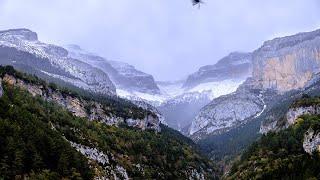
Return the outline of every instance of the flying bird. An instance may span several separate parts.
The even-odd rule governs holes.
[[[204,3],[203,2],[202,0],[192,0],[193,6],[198,5],[199,5],[199,9],[200,8],[200,4]]]

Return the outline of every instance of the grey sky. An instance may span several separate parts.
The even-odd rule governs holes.
[[[190,0],[0,0],[0,29],[25,27],[37,32],[40,40],[57,44],[78,44],[84,48],[97,53],[109,59],[127,62],[148,73],[152,74],[157,80],[172,80],[181,78],[197,70],[200,66],[212,64],[232,51],[251,51],[259,47],[264,41],[274,37],[287,35],[303,31],[309,31],[320,28],[320,0],[205,0],[205,4],[199,9],[192,6]]]

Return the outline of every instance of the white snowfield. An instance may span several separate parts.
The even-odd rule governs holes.
[[[199,84],[199,85],[188,91],[191,92],[199,92],[201,93],[207,91],[211,91],[211,100],[215,98],[219,97],[223,95],[229,94],[236,91],[240,84],[242,84],[245,80],[246,79],[242,79],[238,80],[225,80],[217,82],[211,82]]]
[[[197,99],[197,97],[189,97],[192,96],[199,96],[202,94],[208,95],[211,100],[218,97],[235,92],[241,83],[242,84],[246,79],[240,79],[238,80],[225,80],[218,82],[209,82],[200,84],[192,89],[186,90],[182,87],[182,83],[172,84],[165,86],[159,84],[160,91],[161,89],[161,94],[152,94],[137,92],[132,91],[132,92],[120,89],[117,89],[117,95],[121,97],[129,99],[133,99],[134,97],[138,97],[156,106],[159,106],[164,103],[174,99],[177,101],[176,97],[180,97],[181,101],[186,101],[189,99]]]

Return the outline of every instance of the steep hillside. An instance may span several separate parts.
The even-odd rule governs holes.
[[[261,94],[264,99],[266,106],[265,110],[258,116],[254,116],[250,118],[246,119],[246,123],[242,124],[222,133],[200,136],[202,137],[197,143],[206,154],[211,158],[221,162],[225,167],[227,171],[231,162],[248,147],[252,143],[258,139],[261,135],[271,131],[276,132],[281,130],[287,128],[289,123],[286,118],[286,114],[295,115],[299,115],[295,113],[290,113],[291,109],[303,109],[305,108],[297,108],[294,102],[304,97],[315,96],[320,96],[320,80],[311,82],[306,88],[299,90],[294,90],[281,94],[279,94],[274,91],[267,91]],[[311,106],[316,108],[318,106],[310,104],[304,109],[309,110]],[[297,112],[307,114],[309,111],[291,111],[293,112]],[[304,100],[298,101],[300,105]],[[313,100],[312,102],[317,102],[317,100]],[[319,112],[317,111],[310,111],[311,112]]]
[[[28,89],[21,88],[6,81],[2,81],[0,104],[0,160],[0,178],[9,179],[30,177],[34,179],[80,179],[106,178],[115,179],[189,179],[216,179],[219,174],[210,161],[207,160],[194,150],[195,145],[177,132],[163,126],[160,134],[153,131],[143,131],[125,126],[117,127],[107,125],[98,121],[90,121],[85,117],[77,117],[60,105],[52,101],[46,101],[39,95],[34,96]],[[14,75],[31,84],[38,86],[43,82],[37,78],[16,73]],[[12,69],[1,68],[2,77],[9,73]],[[123,111],[129,116],[130,112]]]
[[[90,120],[96,120],[109,125],[116,125],[125,124],[142,129],[152,129],[160,131],[160,126],[159,128],[160,121],[157,115],[151,111],[135,105],[133,103],[115,96],[105,96],[105,95],[89,93],[80,89],[71,90],[60,88],[53,84],[49,84],[35,77],[30,76],[17,72],[12,67],[8,66],[0,68],[0,77],[3,82],[8,84],[25,90],[29,92],[34,96],[38,96],[46,100],[56,103],[70,111],[75,116],[87,118]]]
[[[225,179],[246,179],[250,178],[259,179],[320,179],[320,166],[319,162],[320,158],[319,153],[320,141],[320,137],[319,133],[320,129],[320,117],[316,115],[305,115],[295,120],[295,123],[289,126],[289,128],[278,132],[272,132],[262,136],[260,140],[252,145],[242,156],[238,162],[234,164],[230,172]]]

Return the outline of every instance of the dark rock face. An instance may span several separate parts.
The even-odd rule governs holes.
[[[22,71],[35,74],[41,77],[48,76],[54,79],[58,79],[84,89],[103,94],[115,94],[116,89],[106,73],[88,64],[73,58],[68,57],[68,51],[61,47],[55,45],[43,43],[37,40],[37,34],[27,29],[16,29],[14,30],[0,31],[0,65],[11,65]]]
[[[262,47],[257,50],[253,53],[253,77],[256,86],[265,89],[272,89],[280,91],[278,92],[283,92],[295,89],[303,88],[312,77],[312,75],[320,71],[320,29],[315,31],[306,33],[301,33],[291,36],[280,38],[278,38],[265,42]]]
[[[190,75],[187,79],[183,87],[188,89],[198,85],[202,83],[208,82],[221,81],[229,79],[244,79],[250,76],[251,72],[251,57],[252,59],[251,53],[242,53],[234,52],[225,57],[219,61],[214,65],[210,65],[201,67],[198,71]]]
[[[156,94],[160,94],[160,91],[154,80],[153,76],[140,71],[135,69],[134,66],[122,62],[116,61],[111,61],[99,56],[86,51],[82,49],[76,45],[68,45],[66,48],[68,49],[70,57],[78,59],[95,67],[98,68],[104,72],[109,75],[112,81],[117,87],[117,88],[126,90],[131,91],[135,91],[145,93]]]

